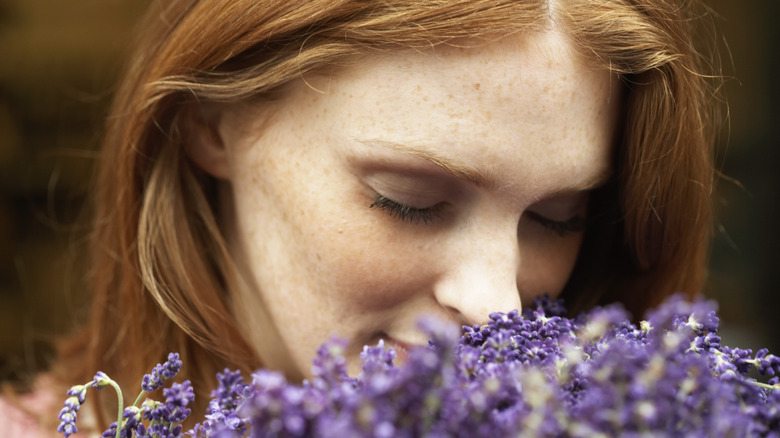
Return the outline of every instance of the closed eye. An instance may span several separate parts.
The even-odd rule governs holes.
[[[414,224],[422,223],[427,224],[431,223],[435,219],[440,217],[442,204],[438,204],[424,208],[412,207],[390,199],[382,195],[377,195],[375,201],[368,208],[378,208],[385,211],[392,217],[402,222],[406,222]]]
[[[533,212],[527,211],[524,213],[531,220],[537,223],[549,231],[561,237],[564,237],[570,234],[585,232],[587,225],[587,220],[584,216],[577,215],[565,221],[559,221],[553,220]]]

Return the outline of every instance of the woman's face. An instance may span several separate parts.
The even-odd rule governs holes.
[[[572,47],[561,35],[551,32],[503,39],[474,49],[452,48],[374,56],[334,74],[300,79],[270,111],[224,111],[217,126],[224,162],[226,226],[230,247],[250,283],[236,303],[236,315],[266,365],[286,371],[291,376],[309,376],[312,357],[319,345],[335,334],[350,341],[347,353],[351,374],[359,372],[361,346],[383,339],[403,355],[406,347],[427,342],[415,325],[420,316],[431,315],[461,324],[482,323],[490,312],[519,309],[541,294],[559,295],[573,269],[582,240],[589,192],[610,176],[611,151],[618,115],[619,87],[609,72],[592,70],[576,59]]]

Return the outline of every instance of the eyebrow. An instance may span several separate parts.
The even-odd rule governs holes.
[[[403,144],[390,141],[374,139],[356,139],[360,143],[370,147],[381,147],[423,159],[436,165],[457,177],[481,188],[491,189],[498,186],[494,180],[483,172],[467,164],[443,157],[437,154],[428,147],[411,144]],[[553,195],[574,192],[592,190],[600,187],[607,183],[612,176],[612,171],[604,169],[588,179],[555,191]]]
[[[372,140],[357,139],[359,142],[367,146],[373,147],[377,146],[421,158],[434,164],[457,177],[471,183],[480,188],[489,188],[495,186],[494,182],[483,173],[469,165],[462,163],[440,156],[424,146],[419,146],[407,144],[402,144],[390,141],[370,139]]]

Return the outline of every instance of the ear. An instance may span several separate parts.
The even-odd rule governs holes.
[[[219,130],[219,124],[222,112],[215,105],[192,104],[182,112],[181,130],[184,150],[192,161],[205,172],[218,179],[228,179],[230,175],[229,168],[228,151]]]

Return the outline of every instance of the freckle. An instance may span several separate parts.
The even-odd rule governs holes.
[[[481,84],[480,83],[476,83],[475,85],[474,83],[474,88],[477,90],[479,90],[481,86]]]
[[[423,99],[424,102],[428,102],[428,100],[429,100],[427,96],[424,96]]]

